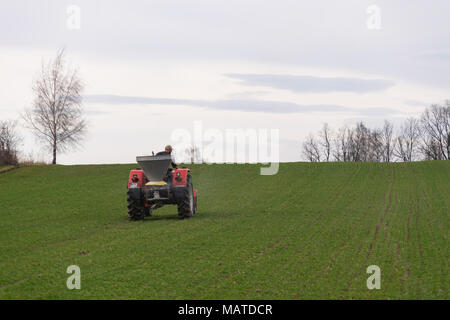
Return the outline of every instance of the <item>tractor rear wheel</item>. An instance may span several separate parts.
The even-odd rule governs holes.
[[[127,194],[127,200],[128,216],[130,220],[142,220],[147,215],[149,215],[149,211],[147,214],[148,209],[140,204],[138,200],[132,198],[129,192]]]
[[[178,214],[180,218],[187,218],[192,217],[195,213],[194,193],[193,189],[192,180],[190,176],[188,176],[187,181],[187,185],[184,189],[178,203]]]

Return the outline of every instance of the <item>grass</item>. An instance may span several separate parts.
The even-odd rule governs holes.
[[[258,165],[192,165],[194,184],[198,190],[199,212],[194,219],[178,220],[175,206],[167,206],[154,212],[154,216],[143,221],[131,222],[127,220],[125,196],[128,171],[137,165],[41,166],[23,167],[0,175],[0,299],[374,299],[449,299],[448,252],[450,182],[450,161],[429,162],[385,164],[375,163],[281,163],[278,175],[260,177]],[[373,264],[381,267],[381,290],[368,290],[366,286],[366,267]],[[66,268],[74,264],[81,267],[81,290],[68,290]]]
[[[15,167],[12,165],[0,165],[0,173],[6,172],[12,169],[13,168]]]

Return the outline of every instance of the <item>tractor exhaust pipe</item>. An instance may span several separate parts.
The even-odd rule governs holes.
[[[166,174],[172,160],[170,155],[157,155],[155,156],[140,156],[136,157],[136,162],[140,165],[146,176],[151,182],[162,181]]]

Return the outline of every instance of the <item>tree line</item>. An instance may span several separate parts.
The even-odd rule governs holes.
[[[18,146],[21,140],[21,138],[17,130],[17,121],[7,120],[0,120],[0,166],[5,165],[16,165],[18,162]]]
[[[307,160],[313,162],[329,161],[348,162],[385,162],[402,161],[406,162],[424,160],[450,160],[450,100],[446,100],[442,105],[434,104],[429,107],[417,118],[412,117],[407,119],[396,130],[390,121],[385,120],[382,127],[371,129],[361,121],[352,126],[344,126],[334,131],[326,122],[316,136],[310,133],[302,145],[302,156]]]

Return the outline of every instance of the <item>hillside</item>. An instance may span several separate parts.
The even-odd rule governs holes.
[[[0,299],[111,299],[315,299],[399,299],[449,298],[448,262],[449,258],[448,237],[449,231],[450,161],[386,164],[374,163],[281,163],[278,175],[260,177],[258,165],[192,165],[193,180],[198,192],[198,216],[187,220],[178,220],[175,206],[165,207],[154,212],[154,217],[131,223],[127,218],[125,195],[128,172],[137,165],[41,166],[20,168],[0,175]],[[66,267],[74,264],[81,267],[81,290],[67,290],[66,285]],[[381,267],[381,290],[368,290],[366,286],[366,267],[373,264]]]

